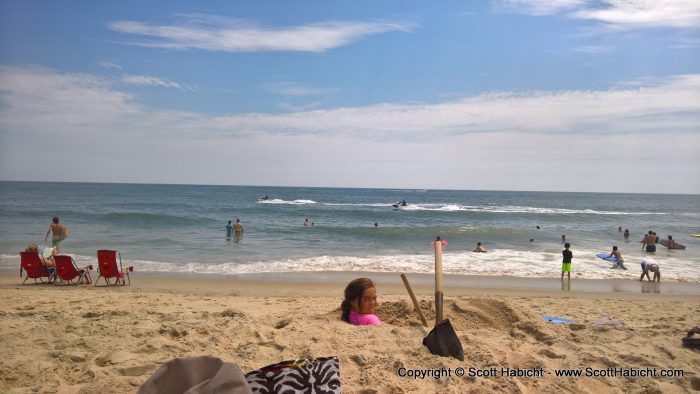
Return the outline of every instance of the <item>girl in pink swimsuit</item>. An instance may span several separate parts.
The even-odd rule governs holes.
[[[354,325],[381,325],[381,320],[373,313],[377,305],[376,289],[374,284],[369,278],[359,278],[350,282],[345,289],[344,293],[345,298],[341,305],[342,314],[340,319]]]

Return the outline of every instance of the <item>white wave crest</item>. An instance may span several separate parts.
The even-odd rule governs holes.
[[[265,204],[280,204],[297,205],[312,204],[316,204],[317,202],[313,200],[300,199],[294,200],[288,201],[290,200],[274,199],[269,199],[267,200],[259,200],[258,203]]]

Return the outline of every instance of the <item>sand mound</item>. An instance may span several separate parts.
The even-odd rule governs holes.
[[[480,329],[490,329],[502,331],[508,331],[514,327],[521,319],[508,305],[501,301],[485,299],[461,299],[454,301],[449,301],[445,303],[446,317],[450,318],[452,324],[457,331]]]

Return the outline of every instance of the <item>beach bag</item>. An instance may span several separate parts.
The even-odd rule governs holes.
[[[229,394],[252,394],[243,373],[236,364],[224,362],[218,358],[205,356],[198,357],[176,358],[165,363],[147,380],[142,384],[137,393],[142,394],[173,393],[196,394],[222,393]]]
[[[245,374],[252,392],[265,394],[272,393],[294,393],[298,392],[309,393],[341,393],[341,388],[338,357],[333,356],[327,357],[289,360],[267,366]]]
[[[267,366],[244,374],[236,364],[223,361],[219,358],[207,356],[176,358],[161,365],[155,373],[140,386],[138,394],[174,393],[193,394],[207,394],[211,393],[224,394],[282,393],[340,393],[339,359],[335,356],[316,358],[289,360]]]

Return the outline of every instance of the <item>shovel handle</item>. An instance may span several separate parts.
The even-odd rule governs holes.
[[[442,249],[443,243],[439,236],[434,243],[435,249],[435,298],[436,320],[436,325],[443,320],[443,286],[442,263]]]
[[[403,272],[401,275],[402,280],[413,303],[414,307],[420,318],[422,322],[423,326],[428,327],[428,324],[426,319],[421,309],[409,283],[405,274]]]

